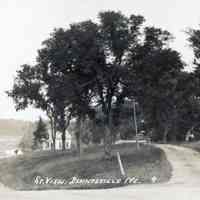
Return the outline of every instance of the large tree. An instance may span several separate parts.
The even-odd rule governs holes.
[[[126,62],[127,57],[130,47],[134,46],[137,41],[137,37],[139,33],[138,29],[144,20],[142,16],[136,16],[132,15],[130,18],[126,17],[119,12],[104,12],[99,14],[100,23],[98,24],[88,21],[83,22],[71,25],[69,29],[65,31],[61,29],[56,31],[52,35],[52,37],[44,42],[45,47],[39,51],[40,58],[39,61],[43,63],[50,72],[54,70],[60,76],[59,78],[66,86],[65,91],[69,93],[69,88],[67,87],[73,88],[72,96],[68,95],[64,98],[71,103],[78,118],[77,122],[87,114],[91,113],[91,107],[98,106],[100,107],[104,116],[103,118],[105,127],[104,136],[105,152],[107,156],[110,156],[112,139],[112,127],[113,119],[112,108],[118,98],[118,104],[126,96],[120,91],[122,87],[120,82],[121,78],[125,73],[127,67]]]
[[[49,98],[48,93],[49,88],[41,78],[39,69],[26,64],[21,66],[20,70],[17,71],[17,76],[16,76],[12,90],[8,91],[7,94],[11,97],[12,97],[15,103],[16,111],[26,109],[30,104],[34,107],[42,110],[45,111],[50,120],[51,124],[52,135],[53,141],[53,146],[55,150],[56,127],[56,120],[57,118],[55,110],[55,103]]]
[[[63,144],[65,141],[65,131],[70,121],[71,117],[76,118],[78,128],[77,137],[77,143],[80,149],[81,127],[85,119],[89,118],[95,121],[96,112],[101,110],[102,118],[104,129],[103,133],[104,139],[105,155],[110,157],[111,153],[111,147],[114,140],[114,125],[119,117],[125,99],[133,100],[137,100],[145,112],[146,116],[152,116],[152,123],[156,123],[163,124],[164,129],[168,129],[166,124],[171,124],[171,113],[173,110],[173,103],[167,103],[174,94],[177,75],[183,67],[179,54],[167,46],[172,36],[166,31],[152,27],[144,27],[144,18],[139,15],[132,15],[128,17],[119,12],[108,11],[99,13],[98,22],[86,21],[73,24],[67,29],[55,29],[48,39],[43,42],[42,48],[38,51],[37,62],[35,66],[24,66],[17,76],[13,89],[9,94],[15,101],[18,109],[26,108],[30,104],[47,111],[51,110],[56,127],[62,131],[63,135]],[[164,113],[162,121],[158,119]],[[170,107],[170,113],[166,112],[168,107]],[[148,105],[149,101],[153,105]],[[28,67],[28,74],[26,71]]]
[[[146,27],[144,30],[144,38],[140,44],[132,48],[130,55],[129,72],[129,78],[124,81],[127,85],[133,85],[133,87],[128,87],[131,96],[137,99],[144,111],[146,120],[151,124],[150,126],[154,130],[154,134],[158,139],[162,139],[166,141],[169,131],[172,127],[172,123],[176,121],[177,115],[177,105],[176,100],[177,92],[176,90],[178,82],[178,77],[180,73],[184,66],[180,54],[169,47],[169,43],[172,38],[170,33],[154,27]],[[164,133],[159,137],[158,138],[159,133]]]
[[[190,131],[196,127],[199,127],[199,122],[200,116],[199,118],[200,100],[200,28],[197,29],[189,29],[187,32],[188,36],[188,40],[189,44],[193,51],[194,55],[193,69],[191,75],[192,73],[192,89],[189,91],[192,91],[192,96],[191,94],[190,102],[188,105],[188,107],[190,107],[189,111],[187,114],[191,115],[191,119],[186,122],[190,122],[188,127]],[[186,123],[187,125],[189,124],[187,123]]]

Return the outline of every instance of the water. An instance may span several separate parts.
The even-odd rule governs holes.
[[[11,156],[10,153],[10,152],[14,151],[17,147],[19,143],[20,139],[20,137],[16,137],[14,138],[10,136],[2,136],[4,137],[0,137],[0,158]]]

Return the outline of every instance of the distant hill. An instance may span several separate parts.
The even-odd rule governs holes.
[[[34,124],[33,122],[20,120],[10,119],[0,119],[0,137],[8,136],[12,136],[16,137],[20,136],[21,137],[31,130]]]

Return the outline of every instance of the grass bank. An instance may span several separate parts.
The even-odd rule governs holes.
[[[182,143],[179,145],[190,148],[199,152],[200,152],[200,141],[198,141],[194,142]]]
[[[105,188],[118,187],[124,185],[124,181],[119,181],[121,177],[118,163],[116,155],[120,151],[121,158],[127,177],[134,177],[138,180],[131,183],[151,183],[153,176],[157,177],[157,182],[163,182],[168,181],[171,175],[171,167],[164,153],[161,149],[148,145],[143,146],[137,151],[134,144],[121,144],[119,145],[114,145],[113,148],[112,158],[108,160],[104,159],[103,154],[103,148],[101,147],[90,148],[85,150],[81,158],[77,158],[73,152],[39,152],[32,154],[28,154],[14,158],[4,159],[0,160],[0,180],[4,185],[17,190],[31,190],[54,189],[84,189]],[[73,184],[69,184],[73,177],[80,179],[79,182],[74,182]],[[99,182],[94,182],[94,180],[103,180]],[[108,183],[104,181],[109,179]]]

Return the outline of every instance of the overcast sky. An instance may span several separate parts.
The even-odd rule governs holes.
[[[48,37],[50,32],[56,27],[66,27],[71,23],[89,19],[95,19],[99,11],[108,10],[121,10],[125,15],[134,14],[142,14],[146,19],[148,24],[168,30],[175,36],[173,47],[180,52],[188,65],[191,65],[193,58],[192,52],[186,40],[187,36],[184,32],[188,27],[197,28],[200,23],[200,11],[199,13],[200,4],[200,0],[151,0],[71,0],[73,1],[65,0],[0,0],[0,56],[1,65],[0,76],[0,118],[9,118],[29,120],[35,120],[43,113],[34,109],[28,109],[25,111],[16,112],[14,108],[14,104],[12,100],[6,96],[5,91],[12,88],[13,80],[17,70],[21,64],[27,63],[29,64],[33,63],[36,56],[37,49],[41,48],[41,42]]]

